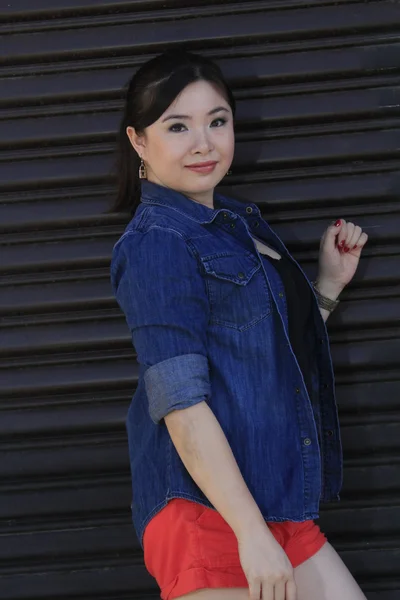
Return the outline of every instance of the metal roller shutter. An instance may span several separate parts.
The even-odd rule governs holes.
[[[370,240],[356,278],[330,324],[345,452],[345,482],[341,504],[325,508],[321,524],[372,600],[397,600],[400,596],[400,369],[399,195],[400,133],[400,5],[394,2],[272,0],[246,1],[179,0],[127,1],[62,0],[0,1],[1,62],[0,67],[0,336],[0,597],[6,600],[158,598],[157,588],[146,572],[130,521],[130,481],[124,421],[137,373],[126,325],[111,295],[108,270],[111,249],[125,224],[119,215],[104,215],[114,189],[109,173],[122,96],[121,88],[138,64],[167,47],[181,42],[218,60],[234,88],[238,101],[237,153],[230,182],[235,195],[257,201],[267,217],[311,275],[315,270],[319,236],[332,217],[353,218],[368,228]]]

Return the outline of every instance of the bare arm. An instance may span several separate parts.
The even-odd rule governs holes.
[[[319,292],[328,299],[336,300],[341,292],[352,279],[357,269],[362,251],[368,239],[367,234],[362,231],[361,227],[355,225],[342,219],[339,219],[327,228],[321,239],[319,258],[319,270],[316,285]],[[330,312],[321,308],[320,311],[325,322],[329,316]]]
[[[296,600],[296,591],[293,569],[287,556],[270,531],[241,474],[228,442],[214,414],[205,402],[201,402],[186,409],[173,411],[164,418],[172,440],[186,468],[194,480],[234,532],[237,538],[240,561],[249,585],[249,600],[259,600],[261,596],[266,599],[274,597],[289,600]]]
[[[186,409],[175,411],[165,417],[165,421],[172,440],[186,468],[196,483],[235,533],[238,538],[243,531],[261,527],[265,527],[264,519],[243,478],[225,435],[212,411],[205,401]]]

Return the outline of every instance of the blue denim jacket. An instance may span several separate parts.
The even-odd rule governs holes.
[[[190,477],[172,443],[163,418],[174,409],[184,409],[203,401],[207,402],[221,425],[248,487],[267,521],[301,521],[317,518],[320,501],[337,500],[342,478],[341,446],[334,392],[334,381],[327,332],[314,295],[314,326],[311,334],[315,342],[315,367],[312,374],[313,398],[309,396],[288,336],[288,320],[283,284],[273,266],[259,255],[251,236],[264,241],[292,260],[285,246],[262,218],[255,203],[246,204],[215,193],[213,210],[177,192],[144,180],[142,187],[142,203],[113,250],[111,276],[114,293],[127,321],[140,367],[138,385],[128,412],[127,424],[133,491],[132,513],[134,526],[141,544],[145,527],[151,518],[173,498],[185,498],[211,507],[210,502]]]

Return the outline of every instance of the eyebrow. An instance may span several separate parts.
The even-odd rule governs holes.
[[[188,115],[184,115],[175,114],[171,115],[170,115],[163,119],[163,123],[169,120],[174,119],[191,119],[192,117]],[[223,111],[229,113],[229,110],[226,108],[221,106],[213,109],[207,113],[208,117],[218,112]]]

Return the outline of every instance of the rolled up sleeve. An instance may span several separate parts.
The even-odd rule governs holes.
[[[149,409],[152,420],[157,424],[167,414],[174,410],[187,408],[199,402],[206,400],[210,392],[210,387],[208,373],[208,363],[206,358],[198,354],[189,354],[168,359],[149,368],[146,372],[144,377],[147,395],[149,400]]]
[[[200,272],[197,260],[184,239],[174,231],[154,227],[146,232],[131,232],[114,248],[111,269],[112,282],[116,298],[125,315],[130,330],[138,361],[144,368],[144,383],[149,405],[149,414],[154,423],[158,423],[172,411],[186,408],[208,399],[210,392],[210,386],[207,353],[207,325],[209,317],[209,304],[204,280]]]

